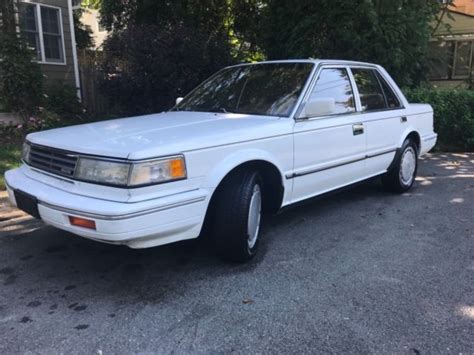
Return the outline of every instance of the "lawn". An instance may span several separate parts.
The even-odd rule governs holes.
[[[21,151],[21,145],[13,144],[8,144],[0,147],[0,191],[6,189],[5,186],[4,175],[5,171],[16,167],[20,165]]]

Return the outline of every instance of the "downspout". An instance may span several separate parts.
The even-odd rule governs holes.
[[[67,0],[69,16],[70,27],[71,39],[72,50],[73,60],[74,73],[76,86],[76,91],[79,101],[82,101],[81,92],[80,80],[78,63],[77,54],[77,50],[75,34],[74,27],[74,20],[72,6],[72,0]]]
[[[471,44],[470,59],[469,71],[468,86],[469,89],[473,89],[474,87],[474,80],[473,76],[474,66],[474,40]]]

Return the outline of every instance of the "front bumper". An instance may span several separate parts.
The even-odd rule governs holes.
[[[203,223],[208,201],[209,191],[197,189],[150,200],[129,203],[106,200],[76,194],[52,186],[36,180],[27,175],[22,168],[7,171],[5,178],[7,189],[11,202],[16,205],[14,190],[20,190],[37,198],[39,215],[45,223],[81,236],[103,242],[126,245],[132,248],[146,248],[198,237]],[[95,221],[96,230],[71,225],[69,217],[80,217]]]

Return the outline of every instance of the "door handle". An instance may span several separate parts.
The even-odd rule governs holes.
[[[353,135],[359,135],[364,133],[364,125],[362,123],[358,123],[353,125]]]

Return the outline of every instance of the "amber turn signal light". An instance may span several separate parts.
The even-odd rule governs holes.
[[[84,228],[96,230],[96,226],[95,221],[82,218],[78,217],[68,216],[71,225],[72,225]]]
[[[170,161],[170,174],[172,178],[182,178],[186,176],[186,174],[185,165],[183,159],[179,158],[180,159],[174,159]]]

